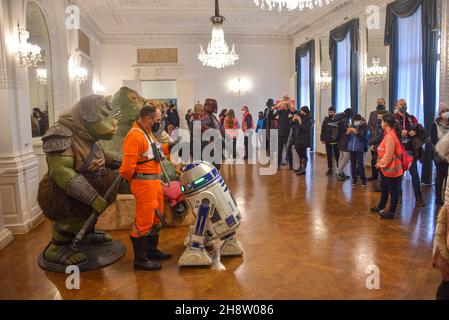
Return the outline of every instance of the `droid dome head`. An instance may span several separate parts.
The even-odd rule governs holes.
[[[219,171],[211,164],[207,162],[203,161],[196,161],[187,166],[183,171],[180,178],[181,189],[184,194],[189,194],[203,189],[210,185],[221,178]]]

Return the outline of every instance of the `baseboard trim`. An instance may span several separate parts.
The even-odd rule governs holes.
[[[6,227],[11,230],[13,234],[27,234],[41,224],[45,219],[45,217],[41,211],[32,219],[26,222],[25,224],[21,225],[9,225]]]
[[[0,250],[4,249],[8,244],[12,242],[14,238],[13,234],[8,228],[4,228],[4,229],[0,231]]]

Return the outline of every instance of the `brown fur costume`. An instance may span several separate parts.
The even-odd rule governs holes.
[[[442,272],[443,277],[445,281],[449,281],[449,249],[447,244],[448,226],[448,222],[449,198],[449,182],[446,187],[445,196],[445,206],[439,211],[437,222],[434,241],[434,266]],[[436,147],[436,149],[440,156],[445,157],[449,162],[449,134],[446,134],[439,142]]]
[[[46,174],[40,183],[38,195],[38,202],[46,217],[53,221],[60,221],[69,218],[79,218],[84,220],[88,218],[92,212],[92,208],[67,195],[67,194]],[[110,169],[106,169],[104,176],[95,178],[86,178],[89,183],[93,186],[102,197],[103,197],[116,178],[114,171]],[[116,200],[117,192],[111,197],[110,204]]]

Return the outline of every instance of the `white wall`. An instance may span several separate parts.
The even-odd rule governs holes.
[[[183,79],[192,80],[194,89],[194,100],[203,102],[208,97],[217,99],[220,108],[233,108],[238,112],[243,105],[248,105],[253,114],[264,109],[267,99],[271,97],[277,99],[290,92],[290,85],[289,80],[292,72],[290,62],[291,49],[290,45],[240,45],[236,42],[236,50],[241,55],[235,66],[222,69],[203,67],[197,57],[199,50],[198,43],[179,46],[171,46],[166,44],[162,47],[178,47],[179,64],[184,66]],[[122,85],[122,80],[130,80],[136,78],[132,66],[137,64],[137,47],[131,46],[116,46],[106,45],[102,47],[101,60],[102,81],[107,89],[107,94],[114,94]],[[253,89],[240,97],[230,92],[227,85],[230,80],[239,77],[251,80],[253,84]],[[182,111],[194,106],[180,106]]]

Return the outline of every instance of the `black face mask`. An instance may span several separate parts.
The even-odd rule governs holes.
[[[160,123],[155,123],[152,127],[152,131],[153,133],[157,132],[160,128]]]
[[[377,105],[377,109],[376,107],[377,111],[379,111],[385,110],[385,105]]]

